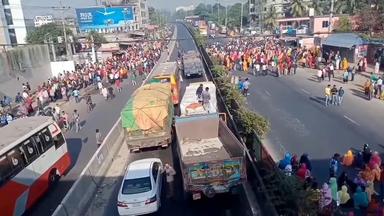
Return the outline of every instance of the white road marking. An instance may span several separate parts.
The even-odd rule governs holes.
[[[270,97],[271,95],[266,89],[265,91],[266,95]]]
[[[344,118],[345,118],[354,124],[359,126],[361,125],[356,122],[356,121],[345,115],[344,114]]]
[[[304,89],[302,89],[300,90],[309,95],[310,95],[310,92]]]

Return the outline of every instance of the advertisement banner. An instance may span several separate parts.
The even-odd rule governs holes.
[[[123,27],[127,23],[132,22],[134,19],[133,9],[132,6],[128,6],[124,7],[104,7],[82,8],[77,8],[76,10],[77,20],[79,25],[80,31],[95,29],[116,28]]]

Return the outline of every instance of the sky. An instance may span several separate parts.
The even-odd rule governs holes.
[[[47,15],[49,14],[60,17],[60,15],[58,12],[51,9],[52,6],[59,6],[59,0],[21,0],[24,6],[24,10],[25,18],[30,19],[38,15]],[[183,6],[188,6],[192,4],[196,6],[200,3],[214,3],[218,0],[147,0],[149,5],[159,9],[166,9],[174,12],[176,7]],[[62,4],[65,6],[69,6],[73,9],[65,13],[69,15],[74,13],[74,8],[92,6],[96,6],[96,1],[100,2],[100,0],[62,0]],[[232,0],[220,0],[221,3],[227,2]]]

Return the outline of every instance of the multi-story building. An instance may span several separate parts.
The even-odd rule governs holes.
[[[26,43],[27,29],[27,22],[24,17],[23,10],[22,0],[1,0],[0,3],[0,45],[11,45],[22,44]]]

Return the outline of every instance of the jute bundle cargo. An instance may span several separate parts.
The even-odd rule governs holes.
[[[167,143],[170,135],[173,113],[173,108],[171,88],[169,83],[153,83],[151,84],[147,84],[136,90],[122,111],[121,115],[122,119],[122,126],[125,130],[126,136],[126,141],[129,147],[136,150],[154,145],[166,146],[165,143]],[[157,140],[148,140],[153,138]]]

